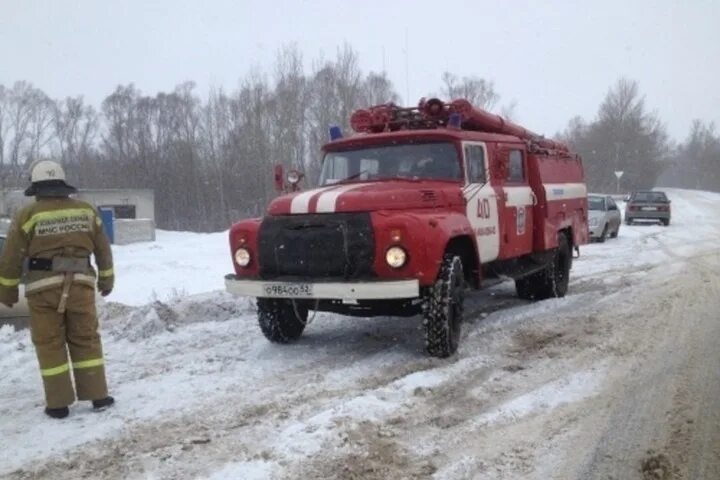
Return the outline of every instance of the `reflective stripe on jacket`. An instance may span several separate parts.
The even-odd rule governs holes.
[[[23,273],[23,262],[27,257],[46,258],[69,254],[78,257],[88,257],[93,253],[100,274],[97,282],[100,289],[105,290],[112,289],[114,281],[112,255],[109,241],[102,226],[102,222],[96,210],[89,203],[69,198],[39,198],[36,202],[21,209],[14,217],[0,259],[0,302],[13,303],[17,301],[17,288]],[[31,270],[25,273],[25,278],[27,293],[35,292],[58,287],[58,278],[62,284],[62,276],[56,272]],[[89,268],[87,274],[76,274],[75,282],[94,286],[96,282],[94,269]]]

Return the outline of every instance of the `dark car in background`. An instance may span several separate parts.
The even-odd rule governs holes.
[[[671,215],[671,210],[670,201],[665,193],[661,191],[636,191],[631,194],[627,200],[625,211],[625,223],[629,225],[638,220],[659,222],[666,226],[670,225]]]

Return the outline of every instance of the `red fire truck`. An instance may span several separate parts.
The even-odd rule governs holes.
[[[446,357],[456,352],[460,340],[464,298],[467,288],[480,288],[487,278],[513,278],[519,297],[536,300],[566,295],[574,249],[587,242],[587,193],[581,159],[562,144],[542,137],[460,99],[447,103],[436,99],[422,100],[416,108],[401,108],[390,103],[356,111],[350,119],[355,134],[344,138],[336,127],[331,130],[331,141],[325,145],[319,188],[288,193],[272,200],[264,217],[234,223],[229,234],[234,273],[226,276],[226,289],[233,294],[257,297],[258,319],[263,334],[272,342],[286,343],[298,338],[305,328],[310,311],[327,311],[362,317],[382,315],[407,316],[422,314],[426,349],[431,356]],[[294,185],[301,176],[292,171],[287,178]]]

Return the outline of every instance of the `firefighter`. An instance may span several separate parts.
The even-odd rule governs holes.
[[[58,163],[51,161],[40,161],[31,168],[31,184],[25,191],[25,196],[36,196],[35,202],[23,208],[14,216],[0,260],[0,302],[10,307],[18,301],[18,286],[23,276],[27,300],[31,315],[30,323],[31,337],[35,347],[45,392],[46,404],[45,413],[52,418],[66,418],[69,413],[69,407],[76,399],[91,401],[94,409],[101,410],[111,406],[115,400],[107,392],[102,349],[95,306],[95,286],[104,297],[112,291],[114,278],[111,248],[97,211],[89,204],[69,197],[76,189],[66,183],[64,171]],[[90,262],[91,253],[95,256],[97,276]]]

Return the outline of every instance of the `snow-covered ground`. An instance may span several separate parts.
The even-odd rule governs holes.
[[[223,276],[233,270],[230,260],[228,232],[208,234],[161,231],[156,234],[156,241],[113,247],[117,280],[115,289],[109,300],[130,305],[142,305],[155,300],[166,301],[194,294],[224,289]]]
[[[419,318],[356,319],[326,314],[318,315],[298,342],[284,346],[269,344],[258,330],[251,300],[233,298],[223,292],[223,275],[230,270],[226,234],[158,233],[158,242],[114,248],[119,283],[109,302],[100,305],[109,380],[118,405],[107,411],[94,414],[87,404],[76,404],[65,422],[44,418],[40,380],[28,332],[0,327],[0,478],[157,478],[248,479],[318,478],[357,479],[418,478],[453,479],[720,478],[720,450],[706,447],[720,444],[719,359],[715,345],[720,334],[719,194],[667,189],[673,204],[672,226],[622,225],[619,238],[583,247],[573,266],[569,296],[531,304],[517,299],[510,282],[474,294],[468,299],[466,324],[459,355],[444,361],[424,355]]]

